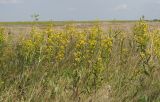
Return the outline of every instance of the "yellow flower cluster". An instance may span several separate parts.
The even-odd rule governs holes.
[[[154,41],[153,39],[153,44],[154,48],[153,49],[155,54],[160,58],[160,31],[159,30],[155,30],[154,32],[153,30],[153,37]]]
[[[113,43],[113,39],[108,37],[109,36],[104,36],[104,39],[102,39],[102,47],[107,49],[109,53],[110,52],[111,52],[112,45]]]
[[[4,41],[4,28],[0,28],[0,46],[2,46],[2,44]]]
[[[66,59],[68,57],[71,57],[73,60],[73,64],[76,65],[83,64],[87,62],[91,62],[90,63],[97,61],[98,65],[102,64],[103,60],[105,59],[109,59],[109,56],[111,52],[113,39],[104,33],[103,33],[99,26],[96,25],[96,26],[90,29],[81,30],[76,28],[75,26],[67,26],[65,30],[54,30],[52,26],[48,27],[45,31],[41,31],[37,30],[34,26],[29,36],[28,34],[27,37],[20,38],[23,39],[19,44],[18,49],[19,53],[23,60],[25,60],[27,64],[28,63],[34,62],[35,63],[39,63],[42,61],[46,62],[59,63]],[[97,59],[94,61],[94,57]],[[72,55],[68,56],[68,54]]]
[[[133,31],[135,39],[135,40],[137,43],[139,48],[138,49],[143,52],[144,52],[145,48],[146,49],[148,41],[149,41],[149,35],[148,28],[148,24],[143,21],[141,21],[136,25],[135,26]]]

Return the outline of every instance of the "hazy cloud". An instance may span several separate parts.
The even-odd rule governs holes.
[[[77,8],[71,7],[67,9],[69,10],[68,11],[72,12],[77,10],[75,9]]]
[[[160,1],[155,2],[158,4],[160,4]]]
[[[10,4],[19,3],[21,1],[19,0],[0,0],[0,4]]]
[[[113,9],[116,11],[126,10],[128,8],[127,4],[122,4],[117,6]]]

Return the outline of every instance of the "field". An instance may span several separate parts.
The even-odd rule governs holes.
[[[53,22],[1,22],[0,25],[0,102],[160,102],[160,22],[154,22],[141,20],[139,21],[71,21],[65,22],[61,21]]]

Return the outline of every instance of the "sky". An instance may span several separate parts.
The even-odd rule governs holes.
[[[57,21],[72,20],[111,20],[115,19],[120,20],[135,20],[139,19],[142,15],[144,15],[146,19],[159,19],[160,17],[160,0],[0,0],[0,21],[30,21],[34,19],[30,17],[33,14],[38,14],[40,15],[39,20],[44,21],[53,20]]]

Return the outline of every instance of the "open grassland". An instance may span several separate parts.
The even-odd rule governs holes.
[[[137,22],[98,22],[81,24],[77,23],[62,24],[61,26],[54,26],[51,24],[50,26],[38,24],[33,24],[29,25],[23,24],[1,24],[0,33],[0,101],[5,102],[160,102],[160,37],[159,22],[146,22],[142,20]]]

